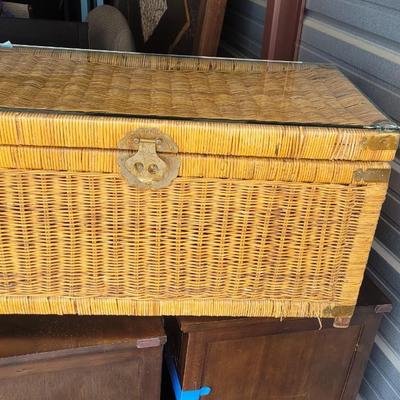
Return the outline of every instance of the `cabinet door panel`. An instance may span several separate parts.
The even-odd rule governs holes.
[[[203,384],[212,387],[212,392],[208,399],[229,400],[287,400],[339,400],[342,392],[358,341],[360,330],[360,326],[354,326],[345,330],[331,329],[320,331],[313,331],[257,337],[250,337],[234,340],[224,340],[208,343],[203,376]]]

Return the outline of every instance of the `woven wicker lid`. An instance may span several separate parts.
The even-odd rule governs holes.
[[[179,119],[244,121],[248,122],[361,127],[369,126],[386,118],[333,66],[309,64],[195,58],[115,53],[59,50],[39,48],[18,47],[10,50],[1,50],[0,61],[0,107],[9,110],[42,110],[58,112],[87,113],[106,115],[136,116]]]

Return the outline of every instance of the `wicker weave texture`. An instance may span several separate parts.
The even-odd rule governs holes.
[[[0,313],[58,313],[133,315],[317,316],[349,316],[353,311],[387,183],[372,183],[384,180],[396,150],[397,134],[373,130],[370,125],[385,118],[336,70],[326,66],[58,50],[19,48],[0,51],[0,68],[8,73],[0,75]],[[117,159],[125,150],[118,149],[118,142],[130,132],[140,128],[158,129],[176,143],[180,162],[179,176],[166,189],[142,191],[130,186],[120,176]]]
[[[197,177],[296,182],[332,183],[343,184],[355,184],[362,185],[368,183],[357,177],[359,171],[378,170],[390,170],[390,164],[386,162],[360,162],[338,161],[301,160],[253,157],[237,157],[187,154],[178,155],[180,162],[179,177]],[[62,171],[119,173],[118,155],[125,152],[115,150],[64,148],[52,147],[14,146],[0,146],[0,168]]]
[[[16,108],[26,109],[91,112],[114,114],[188,118],[266,121],[276,121],[284,123],[293,123],[367,126],[385,118],[339,71],[330,66],[299,64],[232,61],[143,55],[32,49],[1,50],[0,69],[8,72],[0,77],[0,106],[11,109]]]
[[[177,145],[180,153],[277,158],[330,160],[391,161],[395,155],[399,138],[397,133],[384,132],[368,129],[345,129],[299,126],[183,121],[166,121],[154,119],[141,119],[69,115],[59,114],[2,112],[0,120],[0,145],[17,145],[24,146],[103,149],[116,149],[118,141],[131,131],[141,128],[155,128],[170,136]],[[372,149],[366,144],[370,138],[388,138],[395,142],[391,149]]]
[[[0,177],[0,312],[17,313],[139,314],[144,315],[173,314],[210,315],[307,316],[324,316],[335,307],[354,306],[364,270],[368,251],[387,184],[371,184],[366,186],[189,178],[177,178],[170,187],[156,191],[141,191],[127,186],[118,174],[15,170],[1,169]]]

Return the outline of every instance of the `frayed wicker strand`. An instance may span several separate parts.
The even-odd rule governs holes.
[[[251,300],[187,300],[183,299],[173,300],[137,300],[130,298],[71,298],[65,297],[61,298],[53,297],[23,297],[12,296],[0,298],[0,314],[52,314],[63,315],[68,314],[91,315],[127,315],[150,316],[168,315],[217,316],[226,315],[228,309],[230,316],[246,316],[250,317],[269,316],[278,318],[293,317],[333,317],[331,310],[337,308],[337,303],[288,300],[289,301],[273,300],[261,300],[257,301]],[[342,312],[344,316],[351,315],[353,306],[345,306]],[[335,313],[335,317],[341,314]]]

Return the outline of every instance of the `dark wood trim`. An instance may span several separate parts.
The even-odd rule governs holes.
[[[183,359],[184,363],[180,366],[182,385],[183,390],[194,390],[199,389],[202,385],[202,373],[204,369],[207,347],[210,341],[213,342],[213,335],[208,335],[202,332],[196,332],[196,333],[189,335],[185,341],[186,346]]]
[[[34,374],[42,374],[58,371],[65,371],[78,368],[84,365],[94,365],[98,366],[116,363],[121,363],[138,358],[144,358],[145,350],[135,349],[125,349],[103,352],[102,347],[97,345],[92,352],[80,353],[76,351],[78,349],[71,349],[64,351],[58,351],[46,353],[32,354],[24,356],[10,357],[1,360],[0,369],[0,379],[24,376]]]
[[[292,61],[297,59],[302,28],[305,4],[305,0],[268,0],[267,4],[266,13],[262,54],[263,59]]]
[[[198,24],[194,41],[193,54],[199,56],[216,56],[218,51],[219,43],[224,19],[227,0],[201,0],[200,4],[198,20]]]

